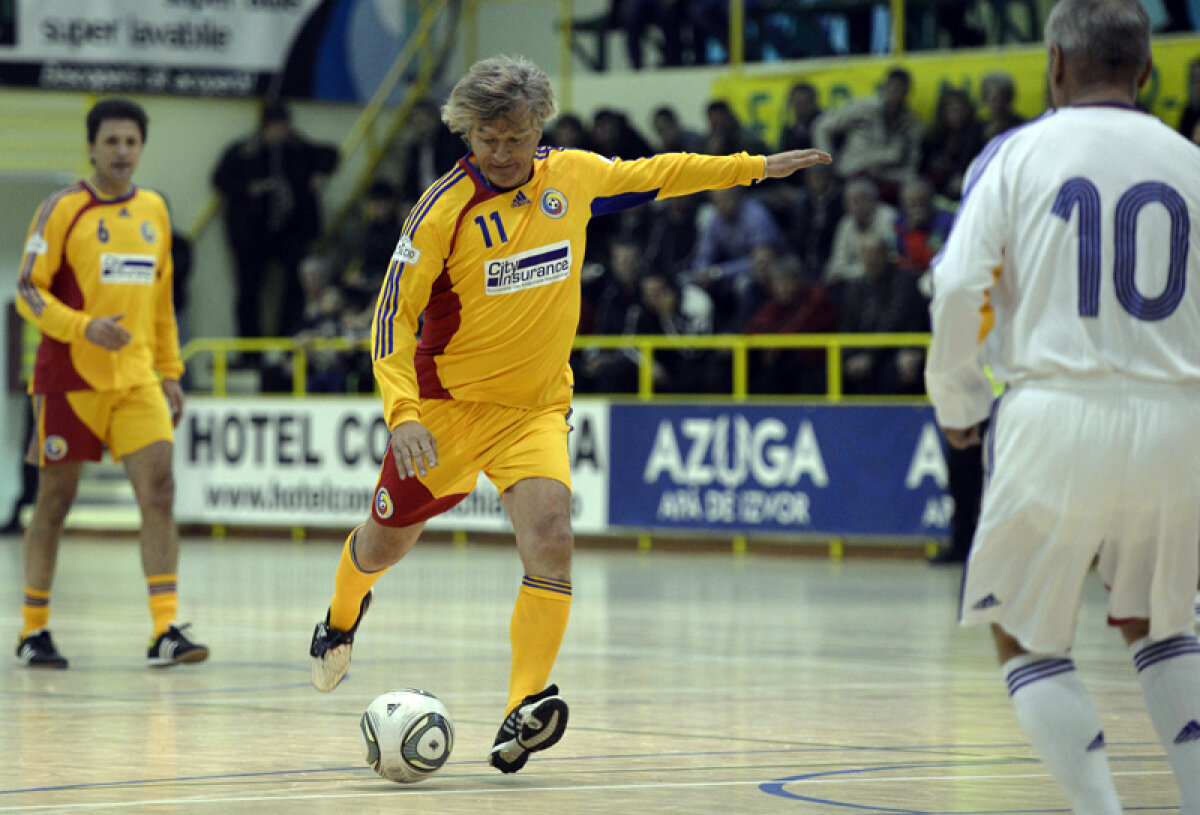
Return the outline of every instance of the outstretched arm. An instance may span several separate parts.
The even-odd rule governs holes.
[[[782,152],[766,156],[764,178],[781,178],[786,177],[799,170],[807,168],[819,163],[826,164],[832,164],[832,158],[829,153],[815,149],[805,149]]]

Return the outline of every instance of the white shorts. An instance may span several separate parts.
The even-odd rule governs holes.
[[[1024,386],[1009,392],[997,404],[985,443],[985,462],[989,469],[977,531],[964,578],[959,614],[962,625],[994,621],[1032,653],[1054,653],[1069,650],[1074,640],[1084,581],[1098,555],[1098,572],[1110,588],[1109,621],[1149,618],[1154,641],[1192,631],[1200,558],[1200,393],[1193,389],[1136,383],[1078,384]]]

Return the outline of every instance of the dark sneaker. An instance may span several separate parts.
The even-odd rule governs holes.
[[[172,623],[167,631],[151,642],[147,654],[147,661],[150,667],[167,667],[182,663],[197,663],[205,661],[210,654],[207,646],[191,642],[183,633],[191,624],[177,626]]]
[[[515,710],[507,716],[500,728],[489,757],[489,764],[504,773],[515,773],[524,766],[530,753],[547,749],[559,741],[566,729],[568,718],[568,705],[558,694],[557,686],[552,684],[539,694],[527,696]]]
[[[315,627],[309,653],[312,658],[311,679],[313,685],[318,691],[329,692],[336,688],[345,676],[350,664],[351,648],[356,631],[371,603],[373,592],[369,591],[363,598],[358,616],[349,632],[330,627],[328,610],[325,620]]]
[[[68,668],[68,660],[58,652],[47,629],[40,629],[19,640],[15,653],[19,662],[31,668],[52,669],[62,670]]]

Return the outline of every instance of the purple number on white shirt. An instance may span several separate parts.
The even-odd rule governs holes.
[[[1172,186],[1161,182],[1143,182],[1130,187],[1118,200],[1114,216],[1114,263],[1113,276],[1117,300],[1128,313],[1139,320],[1156,321],[1170,316],[1180,305],[1186,289],[1186,260],[1189,248],[1190,219],[1184,199]],[[1063,184],[1052,207],[1052,213],[1069,222],[1073,211],[1078,207],[1079,313],[1081,317],[1097,317],[1099,310],[1101,275],[1101,207],[1099,190],[1091,180],[1076,176]],[[1138,290],[1135,277],[1137,261],[1137,221],[1142,209],[1153,202],[1162,205],[1170,218],[1169,258],[1167,280],[1162,293],[1154,297],[1148,297]]]

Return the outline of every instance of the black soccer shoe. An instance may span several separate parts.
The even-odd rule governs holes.
[[[315,627],[310,647],[312,684],[318,691],[329,692],[336,688],[345,676],[349,667],[353,640],[356,631],[371,603],[373,592],[369,590],[362,600],[358,617],[348,632],[330,627],[328,610],[325,620]]]
[[[167,630],[150,644],[147,654],[147,662],[150,667],[166,667],[183,663],[197,663],[205,661],[210,654],[207,646],[190,641],[183,632],[190,624],[178,626],[172,623]]]
[[[557,743],[565,732],[568,720],[568,705],[558,694],[557,686],[552,684],[539,694],[527,696],[505,719],[500,728],[489,756],[489,764],[504,773],[515,773],[524,766],[530,753],[547,749]]]
[[[58,652],[47,629],[40,629],[23,638],[19,639],[15,654],[18,661],[31,668],[64,670],[68,668],[68,660]]]

